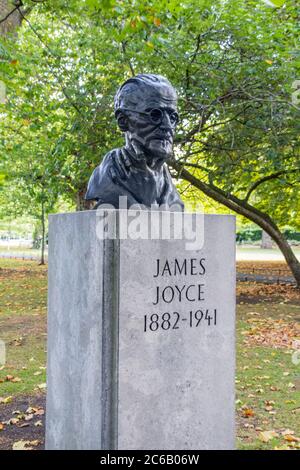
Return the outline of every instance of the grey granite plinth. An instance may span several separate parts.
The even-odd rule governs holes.
[[[46,448],[54,449],[234,449],[235,285],[235,222],[232,216],[206,215],[198,220],[196,215],[175,213],[165,219],[163,229],[159,231],[160,223],[167,214],[144,212],[143,221],[128,217],[128,211],[90,211],[50,216],[49,234],[48,388],[47,399]],[[187,229],[182,240],[178,234],[178,218],[182,218],[186,228],[199,230],[199,243],[191,243],[191,233]],[[152,239],[142,239],[147,220]],[[165,239],[168,226],[173,239]]]

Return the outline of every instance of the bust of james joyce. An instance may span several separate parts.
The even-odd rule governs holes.
[[[133,206],[147,209],[153,206],[175,211],[183,211],[184,206],[174,185],[166,163],[173,153],[173,141],[176,128],[179,118],[177,110],[177,95],[175,90],[168,80],[160,75],[146,74],[139,74],[125,82],[117,91],[114,102],[116,120],[120,129],[125,134],[125,143],[123,147],[114,149],[107,153],[101,163],[94,171],[89,181],[85,199],[97,201],[95,208],[99,207],[103,204],[109,204],[116,208],[120,208],[120,196],[128,209]]]

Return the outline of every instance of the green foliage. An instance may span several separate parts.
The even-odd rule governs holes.
[[[1,118],[4,124],[0,131],[0,152],[3,170],[8,176],[8,190],[16,180],[18,189],[41,202],[41,198],[48,201],[49,211],[59,193],[72,202],[83,195],[90,173],[110,148],[119,146],[122,140],[113,116],[113,96],[120,83],[133,74],[141,72],[156,72],[167,76],[178,89],[181,119],[175,148],[176,157],[200,179],[242,199],[247,198],[255,207],[268,213],[281,227],[288,224],[300,228],[299,203],[299,109],[292,102],[293,83],[298,76],[299,64],[296,53],[298,4],[293,0],[280,8],[271,8],[261,1],[248,0],[238,1],[175,0],[127,1],[82,0],[68,2],[54,0],[35,5],[16,38],[2,42],[5,53],[0,64],[0,79],[7,84],[8,104],[0,106]],[[199,199],[199,194],[182,182],[179,187],[193,200]]]

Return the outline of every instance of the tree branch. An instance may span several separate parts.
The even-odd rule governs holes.
[[[244,199],[244,201],[248,202],[249,199],[254,190],[259,186],[265,182],[268,181],[275,179],[277,179],[279,176],[290,173],[299,172],[300,170],[300,168],[296,168],[298,169],[286,170],[282,170],[266,176],[260,179],[253,183],[253,184],[248,191]]]
[[[134,67],[133,66],[131,60],[127,58],[126,47],[126,42],[122,41],[121,44],[123,54],[126,60],[128,60],[128,62],[132,76],[134,77],[135,75]]]
[[[288,264],[292,271],[297,283],[298,288],[300,288],[300,264],[287,241],[276,224],[267,213],[263,212],[251,205],[246,201],[240,199],[233,195],[222,190],[211,183],[209,184],[202,181],[187,171],[182,164],[174,160],[170,160],[170,166],[177,171],[181,178],[190,183],[209,197],[227,207],[237,213],[247,218],[258,225],[269,234],[276,243],[282,252]]]
[[[14,12],[19,11],[19,8],[24,5],[23,4],[22,0],[19,0],[15,7],[7,14],[4,18],[0,19],[0,24],[5,22]]]

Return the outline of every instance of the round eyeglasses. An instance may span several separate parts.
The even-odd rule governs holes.
[[[123,108],[119,110],[122,111],[128,111],[142,115],[143,115],[147,116],[151,123],[158,125],[163,121],[164,116],[165,112],[169,118],[170,122],[172,126],[176,126],[179,121],[179,116],[177,112],[169,110],[170,109],[153,108],[148,111],[143,112],[134,110],[127,108]]]

